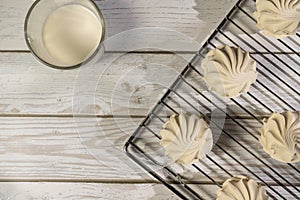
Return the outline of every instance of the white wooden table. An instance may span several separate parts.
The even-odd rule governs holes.
[[[30,53],[25,44],[23,30],[24,17],[33,0],[21,0],[17,1],[1,0],[0,5],[0,199],[178,199],[162,185],[146,174],[131,161],[125,154],[122,149],[127,138],[137,127],[139,123],[147,113],[151,106],[155,104],[165,89],[160,86],[145,86],[138,76],[129,73],[129,82],[123,85],[123,91],[113,92],[117,83],[128,71],[138,69],[141,74],[153,73],[152,63],[166,66],[168,70],[180,71],[196,50],[195,46],[170,45],[171,53],[155,49],[150,51],[143,49],[138,49],[130,53],[123,55],[128,49],[117,49],[113,48],[97,63],[101,67],[110,64],[110,68],[103,74],[99,86],[94,86],[90,80],[99,76],[96,71],[83,78],[84,84],[80,84],[79,95],[95,95],[97,100],[93,103],[74,101],[74,90],[80,69],[63,71],[47,67],[38,62]],[[160,27],[176,31],[196,40],[201,43],[217,25],[237,0],[166,0],[162,1],[134,0],[103,0],[97,2],[103,13],[106,21],[108,38],[130,29]],[[176,36],[167,31],[147,33],[147,39],[149,43],[167,39],[176,41]],[[171,84],[175,77],[169,75],[163,66],[159,75],[166,85]],[[74,109],[80,112],[74,117]]]

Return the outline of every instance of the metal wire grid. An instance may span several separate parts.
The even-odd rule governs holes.
[[[178,172],[172,166],[164,165],[156,151],[150,152],[144,149],[148,141],[160,141],[159,130],[167,119],[166,114],[179,114],[182,110],[199,114],[214,127],[212,132],[221,130],[223,139],[229,140],[237,145],[238,150],[242,151],[265,167],[265,169],[257,169],[253,166],[246,166],[243,161],[234,152],[229,150],[226,146],[218,141],[215,145],[213,150],[214,154],[208,154],[206,162],[209,162],[225,174],[223,179],[237,175],[235,171],[228,168],[217,156],[220,152],[225,156],[227,161],[240,166],[239,171],[256,179],[265,186],[270,197],[274,199],[300,199],[300,181],[299,177],[300,171],[298,164],[280,164],[281,168],[285,166],[286,171],[282,172],[276,167],[280,165],[267,157],[261,158],[260,154],[246,143],[240,140],[239,136],[231,134],[227,129],[222,127],[213,117],[209,117],[208,113],[217,110],[225,116],[233,124],[237,126],[246,137],[250,137],[259,143],[257,133],[245,126],[243,122],[235,116],[235,111],[223,107],[229,103],[212,93],[203,92],[202,82],[195,83],[194,79],[201,80],[202,74],[199,64],[209,50],[221,44],[240,46],[246,51],[251,52],[251,56],[258,64],[257,70],[260,74],[251,91],[239,98],[230,99],[230,103],[234,104],[239,113],[244,112],[243,118],[253,119],[257,123],[262,125],[262,118],[258,116],[259,111],[251,109],[251,105],[254,101],[265,114],[287,110],[299,110],[299,76],[300,56],[299,52],[300,48],[300,36],[297,32],[296,37],[275,41],[260,34],[258,39],[247,31],[244,26],[249,26],[249,23],[256,23],[255,19],[249,14],[249,5],[254,7],[254,2],[250,0],[240,0],[230,12],[199,51],[174,82],[126,143],[125,148],[128,156],[182,199],[206,199],[207,195],[201,195],[206,191],[201,190],[201,185],[193,183]],[[190,166],[214,185],[221,188],[220,181],[216,179],[213,173],[209,173],[202,167],[206,164],[200,161]],[[243,38],[238,34],[231,34],[229,27],[243,34]],[[290,94],[289,97],[281,96],[280,91]],[[271,101],[266,103],[266,97],[270,97]],[[208,194],[209,197],[214,198],[214,194]],[[264,93],[264,99],[259,97]],[[188,97],[183,93],[190,93]],[[290,63],[285,62],[287,58]],[[275,49],[279,53],[274,53]],[[274,91],[274,87],[279,89]]]

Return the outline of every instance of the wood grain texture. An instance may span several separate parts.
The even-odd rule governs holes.
[[[0,185],[0,198],[4,200],[25,200],[23,199],[60,200],[66,199],[75,200],[100,200],[122,199],[127,200],[137,199],[144,200],[179,200],[179,197],[169,191],[166,187],[161,184],[112,184],[90,183],[73,183],[41,182],[37,183],[27,182],[2,182]],[[210,185],[201,185],[202,190],[200,194],[205,199],[215,199],[217,187]]]
[[[125,116],[136,115],[141,116],[146,114],[152,106],[156,104],[167,89],[190,60],[193,55],[189,54],[118,54],[110,53],[106,54],[99,60],[94,61],[88,66],[74,70],[55,70],[42,65],[34,59],[30,53],[0,53],[0,115],[46,114],[57,115],[71,115],[75,114],[90,115],[120,115]],[[265,67],[258,66],[260,71],[259,80],[270,88],[274,89],[278,95],[295,108],[299,110],[299,96],[295,91],[299,91],[299,82],[295,73],[281,63],[277,62],[278,66],[285,70],[281,71],[274,68],[272,64],[263,60],[261,56],[257,54],[256,59],[262,61]],[[249,91],[257,96],[266,105],[279,112],[290,108],[275,97],[260,84],[256,83]],[[216,101],[214,97],[208,93],[205,84],[196,72],[192,72],[186,79],[196,88],[210,99]],[[243,105],[248,107],[256,112],[261,111],[269,113],[261,104],[246,94],[236,99]],[[197,104],[196,100],[207,102],[198,93],[185,84],[178,92]],[[296,55],[278,55],[298,72],[296,60],[300,58]],[[284,81],[284,84],[266,70],[271,69]],[[174,108],[191,109],[185,104],[179,105],[173,104]],[[271,55],[263,55],[270,60],[275,60]],[[230,106],[234,103],[223,99]],[[200,65],[196,65],[197,69],[201,71]],[[293,92],[289,87],[295,88]]]
[[[74,70],[55,70],[42,65],[33,58],[31,54],[27,53],[2,53],[0,56],[0,93],[1,97],[0,102],[0,114],[73,114],[73,108],[82,114],[117,115],[129,115],[128,110],[134,115],[145,115],[150,107],[156,103],[165,90],[175,79],[179,73],[186,65],[192,55],[158,54],[108,54],[101,58],[101,60],[90,66]],[[157,79],[157,74],[160,74],[158,82]],[[114,97],[114,101],[110,100]]]
[[[128,138],[134,131],[143,118],[89,118],[83,117],[73,118],[51,117],[0,117],[1,142],[0,149],[0,179],[5,180],[45,180],[69,181],[84,180],[102,182],[130,182],[146,180],[153,180],[146,173],[128,158],[123,150],[123,146]],[[287,166],[270,159],[268,155],[264,153],[258,141],[238,126],[233,121],[228,121],[225,126],[225,130],[242,143],[245,147],[253,152],[265,161],[284,177],[294,184],[299,182],[294,170],[286,170]],[[268,172],[278,178],[278,175],[271,173],[267,167],[246,151],[241,149],[240,145],[225,135],[223,133],[218,143],[232,155],[238,159],[243,158],[242,162],[271,185],[275,182],[265,173]],[[228,157],[221,149],[216,147],[210,155],[213,158],[225,168],[235,175],[242,174],[253,176],[243,168],[236,162]],[[224,171],[206,159],[198,165],[206,172],[218,181],[224,181],[228,176]],[[159,141],[148,133],[142,137],[140,145],[144,147],[150,155],[157,157],[163,158],[160,152],[156,150]],[[202,183],[209,183],[210,181],[200,173],[187,167],[187,176],[193,176],[191,180]],[[257,137],[260,124],[256,121],[246,120],[239,120],[242,124],[250,129]],[[148,127],[157,132],[161,129],[162,123],[157,122]],[[294,165],[299,169],[299,165]]]
[[[131,32],[137,34],[131,38],[136,40],[139,38],[143,39],[147,38],[148,45],[162,43],[166,45],[173,43],[178,44],[169,46],[170,50],[181,51],[191,51],[195,50],[188,46],[184,47],[181,43],[177,43],[178,35],[182,34],[186,36],[179,39],[185,42],[187,37],[195,39],[200,43],[206,37],[208,32],[213,30],[226,13],[234,4],[237,0],[215,0],[208,3],[203,0],[183,0],[152,1],[142,0],[129,1],[123,0],[107,0],[103,1],[95,1],[104,14],[107,27],[107,37],[109,38],[117,34],[130,30],[138,28],[145,28],[149,31]],[[24,39],[23,26],[26,14],[33,1],[19,1],[16,4],[14,1],[2,0],[0,3],[0,35],[1,39],[0,46],[0,50],[27,50]]]
[[[75,200],[104,200],[119,199],[130,200],[134,199],[149,200],[174,200],[179,198],[173,194],[164,186],[160,184],[111,184],[89,183],[52,183],[42,182],[38,183],[26,182],[0,182],[0,198],[3,200],[23,200],[27,199],[52,200],[62,200],[66,199]],[[206,187],[207,191],[209,188],[207,185]]]
[[[99,181],[104,180],[133,180],[140,179],[144,176],[150,178],[127,158],[122,149],[124,143],[129,134],[133,132],[134,126],[125,119],[120,119],[117,124],[113,119],[104,119],[82,118],[77,119],[69,118],[31,118],[9,117],[0,119],[1,133],[0,173],[1,179],[13,179],[20,180],[25,179],[37,180],[41,179],[52,180],[95,180]]]
[[[110,0],[96,1],[103,13],[107,24],[107,35],[112,42],[107,44],[106,49],[117,53],[108,53],[98,61],[96,57],[89,66],[71,71],[53,70],[36,61],[28,51],[24,41],[23,26],[26,13],[33,0],[25,1],[17,1],[1,0],[0,5],[0,160],[0,199],[125,199],[170,199],[178,199],[128,158],[123,151],[124,143],[134,131],[148,111],[154,105],[190,59],[198,47],[187,38],[202,42],[220,22],[236,0],[182,0],[153,1],[139,0]],[[224,128],[230,135],[222,134],[218,143],[221,147],[215,147],[209,156],[234,175],[244,174],[251,177],[258,176],[289,199],[293,199],[271,176],[287,186],[286,178],[299,189],[300,179],[295,169],[271,159],[262,149],[257,140],[231,120],[228,120]],[[293,71],[275,59],[281,70],[274,70],[286,84],[280,82],[272,73],[260,66],[261,73],[258,77],[294,108],[300,110],[299,97],[294,90],[299,91],[299,81]],[[215,199],[216,186],[210,185],[211,181],[192,167],[176,168],[182,175],[188,178],[193,188],[197,189],[207,199]],[[265,88],[257,84],[249,90],[273,111],[292,109],[276,98]],[[221,184],[229,176],[210,160],[206,159],[196,164],[206,173]],[[240,108],[232,107],[228,101],[229,107],[226,112],[239,115],[243,120],[238,119],[239,123],[257,137],[260,123],[249,119],[249,114],[241,115]],[[266,109],[247,94],[236,99],[254,113],[266,114]],[[260,41],[273,51],[290,50],[276,41],[277,47],[273,46],[267,39],[258,34],[255,25],[247,28]],[[249,38],[235,27],[231,27],[231,31],[224,33],[239,43],[242,47],[251,52],[245,43]],[[180,90],[195,106],[199,101],[208,102],[189,88],[183,87]],[[157,156],[157,140],[153,141],[153,137],[147,137],[140,144],[150,153]],[[298,68],[300,62],[298,54],[279,56],[299,73]],[[186,79],[211,99],[198,75],[193,74]],[[170,99],[169,103],[177,110],[196,112],[190,106]],[[214,45],[233,44],[218,34],[216,39],[212,41]],[[299,52],[299,43],[294,38],[283,40],[290,46]],[[253,152],[276,171],[272,171],[246,150]],[[240,13],[239,18],[242,26],[249,23],[249,19]],[[251,173],[230,157],[228,153],[248,167],[255,174]],[[156,122],[150,127],[158,132],[161,127],[161,122]],[[130,50],[141,51],[141,53],[121,54],[116,52]],[[215,110],[214,106],[206,104],[204,110],[209,113]],[[256,50],[264,52],[264,48],[259,44],[251,43]],[[162,54],[161,51],[178,51],[186,54]],[[270,54],[264,57],[258,55],[254,58],[275,60]],[[271,66],[269,61],[263,61],[267,68]],[[150,49],[139,49],[149,47],[153,53],[144,53]],[[172,112],[163,112],[163,118]],[[120,45],[125,36],[127,43]],[[251,5],[245,8],[252,12]],[[240,143],[235,142],[231,137],[236,138]],[[167,173],[161,172],[163,176],[168,177]],[[299,164],[293,166],[299,170]]]

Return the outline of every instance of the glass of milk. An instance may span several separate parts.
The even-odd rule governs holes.
[[[101,44],[104,39],[105,29],[104,19],[97,5],[91,0],[36,0],[29,10],[26,17],[24,29],[25,33],[25,39],[28,46],[32,53],[42,62],[50,67],[62,69],[72,69],[78,67],[87,62],[95,55],[100,48]]]

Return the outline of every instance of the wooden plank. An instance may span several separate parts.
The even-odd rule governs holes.
[[[173,194],[164,186],[160,184],[112,184],[90,183],[57,183],[41,182],[37,183],[27,182],[0,182],[0,198],[4,200],[5,199],[23,200],[26,199],[41,199],[45,200],[50,199],[61,200],[65,199],[72,200],[70,199],[79,200],[85,200],[87,199],[92,200],[107,199],[105,200],[120,199],[146,199],[169,200],[174,200],[179,198]]]
[[[172,54],[105,54],[100,61],[86,67],[73,70],[56,70],[42,65],[38,62],[28,53],[2,53],[0,56],[0,92],[1,96],[0,103],[0,114],[73,114],[73,105],[75,110],[79,110],[83,114],[90,114],[109,115],[113,114],[118,115],[128,115],[128,110],[134,115],[145,115],[150,107],[156,103],[165,90],[175,79],[181,70],[185,67],[192,56],[191,54],[178,55]],[[87,97],[86,102],[82,102],[77,96],[82,97]],[[157,80],[157,74],[161,74]],[[114,102],[110,101],[114,96]],[[95,106],[93,104],[96,97]]]
[[[194,1],[186,0],[149,1],[145,0],[124,1],[114,0],[115,1],[107,0],[104,1],[96,1],[104,15],[107,27],[107,34],[108,38],[120,33],[139,28],[149,28],[145,31],[131,32],[132,33],[138,34],[131,38],[134,42],[142,35],[141,42],[147,37],[148,45],[164,43],[167,49],[177,51],[195,51],[190,45],[183,46],[189,36],[200,43],[215,27],[224,16],[227,11],[233,6],[236,0],[215,0],[211,1],[199,0]],[[1,40],[0,45],[0,50],[27,50],[24,39],[23,26],[26,14],[33,0],[25,0],[16,2],[8,0],[2,0],[0,3],[0,36]],[[177,37],[181,34],[185,37]],[[179,38],[182,42],[176,42]],[[174,44],[170,46],[167,44]],[[172,43],[169,42],[171,39]]]
[[[85,180],[101,182],[120,182],[152,180],[145,172],[128,158],[123,150],[123,146],[125,142],[134,131],[143,118],[91,118],[37,117],[0,117],[0,128],[1,132],[0,137],[0,179],[5,180],[35,180],[70,181]],[[258,141],[246,132],[235,123],[229,120],[226,124],[224,128],[230,135],[237,139],[248,149],[271,166],[276,171],[292,183],[299,183],[299,178],[293,169],[287,170],[287,165],[272,160],[262,149]],[[271,174],[277,179],[282,180],[260,161],[227,136],[223,134],[218,142],[230,154],[241,161],[260,177],[270,184],[274,184],[274,181],[266,174]],[[219,148],[216,147],[210,155],[214,160],[235,175],[244,174],[254,176],[242,167]],[[206,159],[197,164],[207,173],[217,181],[223,182],[228,176],[224,171],[210,161]],[[150,154],[161,160],[164,156],[155,150],[159,146],[157,138],[149,133],[143,135],[139,144]],[[210,180],[205,177],[191,166],[186,166],[183,171],[179,169],[177,173],[182,173],[192,181],[199,183],[210,183]],[[239,122],[249,129],[253,134],[257,136],[260,125],[257,121],[247,120],[240,120]],[[153,131],[157,132],[162,128],[162,123],[158,120],[149,126]],[[156,167],[152,170],[161,170]],[[300,167],[296,163],[295,168]]]
[[[126,156],[122,147],[128,135],[132,133],[135,127],[128,123],[123,119],[118,120],[118,125],[113,119],[104,119],[82,118],[78,119],[68,118],[50,118],[46,117],[40,118],[31,118],[9,117],[0,119],[1,140],[0,169],[1,179],[15,179],[19,180],[26,179],[33,179],[37,180],[41,179],[74,180],[80,179],[95,180],[99,181],[103,180],[140,179],[146,174],[138,168]],[[107,130],[104,133],[101,129]],[[118,131],[118,126],[122,128]],[[124,134],[124,130],[129,131]],[[146,175],[145,178],[150,179]],[[99,127],[98,123],[102,124]],[[114,131],[110,132],[111,128]]]
[[[162,184],[114,184],[92,183],[72,183],[40,182],[36,183],[30,182],[0,182],[0,195],[1,199],[12,199],[16,200],[31,199],[53,199],[58,200],[69,199],[80,200],[107,199],[105,200],[120,199],[128,200],[135,199],[144,199],[167,200],[180,200],[177,196],[170,191]],[[197,187],[202,188],[202,190],[198,190],[200,195],[205,199],[215,199],[217,187],[210,185],[194,185]],[[292,195],[287,195],[284,197],[293,199]],[[280,191],[280,187],[274,187],[279,191]]]
[[[190,60],[193,54],[123,54],[107,53],[99,61],[95,60],[88,66],[74,70],[56,70],[42,65],[38,62],[28,53],[0,53],[0,115],[48,114],[55,115],[71,115],[75,114],[94,115],[146,115],[150,108],[155,105],[180,72]],[[254,57],[263,63],[264,67],[258,66],[260,71],[259,80],[270,89],[274,89],[279,96],[296,109],[300,109],[299,98],[295,91],[299,91],[299,82],[295,73],[289,67],[293,68],[299,73],[297,69],[298,55],[278,55],[284,62],[289,63],[288,67],[279,62],[277,64],[282,70],[277,69],[264,59],[275,60],[272,55],[258,55]],[[279,112],[290,109],[285,103],[281,101],[260,84],[256,83],[250,90],[262,103]],[[242,105],[248,107],[256,113],[269,113],[263,105],[248,95],[243,95],[235,99]],[[196,72],[191,72],[186,79],[196,88],[213,101],[218,102],[215,97],[208,93],[205,84]],[[177,91],[197,106],[197,100],[208,105],[207,101],[191,88],[186,85]],[[191,108],[186,103],[172,105],[188,112]],[[270,73],[269,69],[283,80],[284,84]],[[234,107],[233,102],[224,100],[229,107]],[[237,109],[235,113],[241,113],[241,109]],[[201,71],[199,63],[196,68]]]

